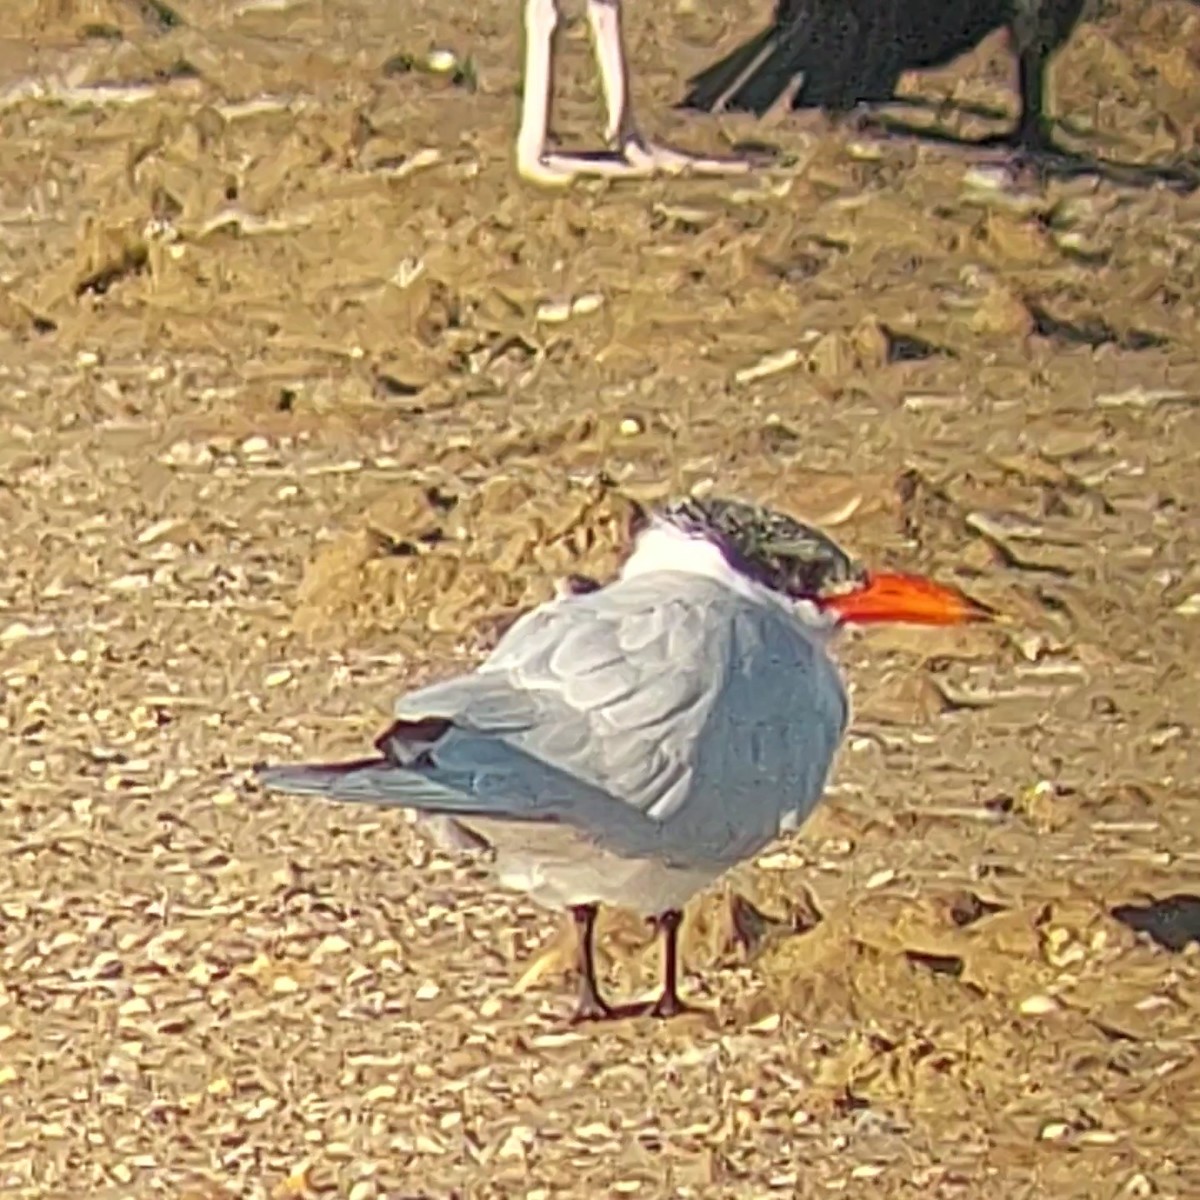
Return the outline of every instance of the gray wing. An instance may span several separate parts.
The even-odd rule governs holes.
[[[708,648],[727,617],[729,591],[701,580],[699,590],[682,575],[643,577],[542,606],[515,623],[476,673],[433,685],[399,699],[394,714],[401,719],[435,716],[451,720],[458,731],[502,739],[507,745],[609,793],[650,816],[684,789],[695,741],[717,688],[708,664]],[[437,762],[445,766],[480,749],[473,740],[450,734],[438,744]]]
[[[380,743],[387,758],[340,768],[273,768],[263,779],[267,786],[456,815],[563,822],[582,829],[601,846],[621,855],[653,855],[681,862],[734,862],[762,846],[816,803],[847,718],[844,690],[824,650],[784,608],[758,604],[712,581],[671,572],[619,582],[599,592],[546,605],[516,622],[478,672],[413,692],[396,703],[395,714],[402,722],[442,718],[451,726],[414,761],[405,746]]]
[[[818,801],[849,717],[846,695],[837,670],[815,637],[783,608],[757,604],[716,583],[670,572],[640,577],[536,610],[514,625],[476,675],[414,693],[397,704],[397,716],[441,715],[478,734],[500,736],[507,745],[613,796],[650,820],[659,853],[736,859],[753,852],[786,828],[800,825]],[[473,741],[453,739],[438,749],[437,762],[446,765],[479,752]]]
[[[839,673],[818,639],[784,612],[764,613],[743,608],[731,622],[723,684],[698,738],[691,781],[680,803],[655,813],[664,820],[670,840],[681,847],[708,848],[711,854],[731,861],[751,856],[783,831],[800,827],[823,795],[829,771],[849,721],[849,704]]]

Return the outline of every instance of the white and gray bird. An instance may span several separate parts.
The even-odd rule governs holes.
[[[685,1009],[677,990],[677,939],[683,906],[695,893],[804,822],[818,803],[848,719],[848,695],[826,645],[841,624],[893,620],[941,626],[988,618],[990,611],[960,593],[917,576],[867,572],[822,533],[783,514],[730,499],[682,500],[636,518],[631,553],[615,582],[573,587],[515,621],[477,671],[407,693],[395,704],[395,722],[375,743],[379,756],[347,763],[262,767],[258,779],[270,790],[412,809],[452,825],[466,840],[493,848],[499,881],[545,906],[569,910],[579,931],[580,997],[575,1019],[601,1018],[618,1012],[599,995],[591,953],[598,904],[624,906],[650,918],[665,935],[664,987],[649,1013],[665,1017]]]

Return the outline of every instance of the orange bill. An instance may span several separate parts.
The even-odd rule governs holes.
[[[997,619],[994,611],[954,588],[941,585],[920,576],[885,572],[869,574],[863,585],[856,590],[822,599],[821,607],[836,614],[843,622],[858,624],[888,622],[938,626],[947,626]]]

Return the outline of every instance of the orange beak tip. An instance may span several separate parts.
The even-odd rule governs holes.
[[[1004,623],[1001,614],[957,589],[939,584],[919,576],[887,572],[871,574],[859,589],[827,599],[826,606],[844,622],[861,624],[881,622],[908,623],[942,627],[975,623]]]

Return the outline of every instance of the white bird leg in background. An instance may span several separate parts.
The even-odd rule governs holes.
[[[679,174],[689,170],[699,174],[722,175],[747,173],[750,163],[736,158],[707,158],[650,142],[639,133],[635,124],[621,24],[620,0],[588,0],[587,11],[607,114],[606,139],[616,150],[563,154],[547,150],[553,78],[553,38],[558,19],[558,0],[525,0],[525,62],[521,118],[517,141],[517,165],[519,174],[530,181],[546,184],[566,184],[580,176],[645,178],[659,173]]]

